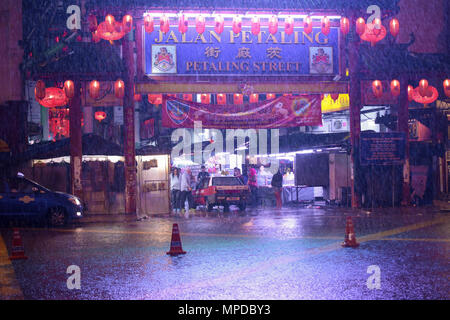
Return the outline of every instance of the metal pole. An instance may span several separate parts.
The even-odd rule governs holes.
[[[70,176],[71,174],[70,187],[71,193],[82,199],[81,169],[82,159],[82,141],[81,120],[82,116],[81,101],[81,86],[80,81],[74,81],[74,97],[69,102],[69,117],[70,139]]]

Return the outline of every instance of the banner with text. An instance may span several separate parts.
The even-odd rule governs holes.
[[[163,102],[162,119],[163,126],[173,128],[193,128],[195,121],[201,122],[203,128],[229,129],[246,128],[276,128],[302,126],[317,126],[322,124],[321,101],[320,95],[303,95],[299,96],[284,96],[274,99],[254,104],[234,105],[214,105],[197,103],[183,100],[172,97],[164,96]]]

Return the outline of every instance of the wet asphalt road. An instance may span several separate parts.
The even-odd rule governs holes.
[[[188,217],[161,217],[138,221],[121,222],[85,223],[64,228],[54,229],[25,227],[21,229],[27,260],[14,261],[12,265],[24,299],[256,299],[450,299],[449,275],[450,218],[447,213],[423,209],[406,210],[398,209],[382,210],[370,213],[340,209],[305,209],[285,208],[281,211],[267,210],[247,210],[245,214],[234,212],[224,215],[207,215],[203,213]],[[348,213],[353,215],[357,240],[362,244],[356,249],[340,247],[345,231],[345,217]],[[170,245],[172,225],[175,221],[179,224],[183,248],[188,254],[176,257],[166,255]],[[66,283],[68,276],[66,270],[69,265],[78,265],[81,271],[81,289],[68,290]],[[368,289],[366,281],[372,274],[367,273],[367,267],[377,265],[380,271],[380,289]],[[8,250],[11,250],[12,230],[4,228],[0,230]]]

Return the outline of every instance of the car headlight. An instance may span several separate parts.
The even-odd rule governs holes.
[[[70,197],[69,200],[71,202],[75,205],[77,206],[81,205],[81,202],[78,198],[74,197]]]

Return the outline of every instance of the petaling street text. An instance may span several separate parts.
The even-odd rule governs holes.
[[[202,61],[187,61],[186,64],[186,72],[232,72],[236,71],[243,72],[241,71],[248,72],[288,72],[299,73],[301,66],[301,62],[249,62],[245,61],[241,62],[225,61],[214,62]]]

